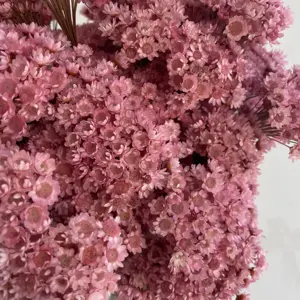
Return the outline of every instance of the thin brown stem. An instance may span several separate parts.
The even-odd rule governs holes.
[[[77,8],[78,0],[43,0],[47,5],[51,11],[61,28],[67,36],[73,46],[77,45],[76,24],[76,12]]]
[[[270,139],[288,148],[289,149],[291,149],[291,147],[290,147],[284,143],[272,137],[269,137]]]

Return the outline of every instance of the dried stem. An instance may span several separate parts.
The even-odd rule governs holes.
[[[291,147],[284,143],[274,138],[270,137],[269,136],[270,139],[286,147],[287,147],[290,151]]]
[[[76,12],[77,8],[78,0],[44,0],[44,1],[47,5],[51,11],[61,28],[67,36],[73,46],[77,45],[76,24]]]

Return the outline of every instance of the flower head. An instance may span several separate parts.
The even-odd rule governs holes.
[[[38,204],[31,204],[24,212],[24,226],[32,233],[42,233],[49,228],[51,221],[49,217],[48,211],[46,207]]]
[[[241,16],[235,16],[230,19],[228,24],[226,28],[226,32],[228,37],[236,41],[238,41],[244,36],[248,34],[248,27],[247,22],[245,18]]]
[[[44,177],[39,177],[35,183],[33,190],[29,192],[29,196],[32,198],[33,202],[43,205],[47,206],[48,205],[52,205],[56,202],[58,201],[58,197],[60,193],[60,188],[59,183],[48,176]]]

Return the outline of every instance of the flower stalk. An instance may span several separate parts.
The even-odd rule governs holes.
[[[76,22],[76,13],[78,2],[78,0],[44,0],[44,1],[50,10],[63,31],[67,36],[72,45],[75,46],[77,45]]]

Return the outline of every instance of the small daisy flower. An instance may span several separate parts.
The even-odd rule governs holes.
[[[120,225],[119,227],[120,219],[119,217],[114,218],[108,218],[102,222],[98,222],[97,225],[98,226],[100,230],[98,234],[99,237],[104,237],[104,239],[112,239],[120,236],[121,232]]]
[[[190,260],[186,253],[182,252],[183,251],[180,251],[173,253],[169,263],[169,268],[173,274],[176,274],[180,272],[183,272],[188,274],[190,272],[189,263],[190,265]]]
[[[228,91],[221,87],[215,85],[213,88],[209,101],[209,103],[210,103],[215,106],[218,105],[218,106],[225,102],[228,96]]]
[[[191,195],[189,202],[190,200],[190,209],[198,213],[201,211],[207,212],[210,206],[207,193],[203,190],[200,191],[192,192]]]
[[[175,226],[174,225],[174,221],[172,218],[165,216],[159,216],[153,224],[155,232],[156,233],[164,237],[168,234],[173,232]]]
[[[202,49],[202,45],[198,42],[196,43],[192,43],[187,51],[187,56],[190,62],[198,62],[196,63],[200,66],[206,65],[205,64],[208,60],[208,56],[204,50]]]
[[[239,41],[242,37],[247,35],[248,33],[248,26],[246,20],[241,16],[235,16],[230,19],[228,24],[226,27],[226,33],[229,38],[236,41]]]
[[[205,190],[214,194],[215,194],[221,190],[222,190],[224,184],[222,178],[219,174],[214,174],[216,173],[210,174],[208,173],[206,177],[202,186]]]
[[[30,232],[34,234],[38,233],[42,233],[48,229],[50,225],[51,221],[49,217],[48,211],[46,207],[36,204],[31,204],[24,212],[24,225]]]
[[[185,92],[193,92],[197,89],[198,85],[198,82],[197,75],[193,74],[192,75],[186,74],[183,77],[182,83],[181,86],[181,90]]]
[[[135,63],[138,58],[138,53],[137,46],[133,46],[134,45],[130,46],[123,46],[125,47],[121,49],[120,55],[124,56],[130,63]]]
[[[241,107],[244,102],[246,98],[246,96],[247,90],[245,89],[240,85],[238,85],[234,90],[232,94],[232,96],[230,100],[230,107],[233,109]]]
[[[81,117],[86,117],[92,114],[95,108],[94,109],[94,105],[87,99],[85,98],[76,103],[76,108],[78,112]]]
[[[69,286],[69,280],[67,276],[59,275],[58,275],[51,279],[50,285],[50,289],[52,293],[56,293],[57,292],[63,295]]]
[[[188,68],[187,60],[185,56],[183,54],[179,53],[178,53],[172,57],[168,60],[168,64],[167,67],[170,73],[170,75],[184,75]]]
[[[168,204],[165,199],[164,197],[158,197],[160,198],[153,199],[148,205],[150,209],[150,212],[155,215],[159,215],[166,209]]]
[[[131,45],[136,43],[138,39],[139,35],[136,29],[137,28],[127,27],[125,31],[124,31],[122,35],[121,40],[125,45]]]
[[[128,255],[126,248],[126,246],[122,244],[122,239],[120,238],[116,238],[114,239],[109,241],[105,249],[104,258],[103,256],[103,261],[106,266],[108,271],[113,272],[111,271],[115,270],[120,267],[123,267],[123,263],[122,263],[124,260]]]
[[[79,242],[85,244],[89,244],[93,241],[96,240],[98,233],[98,227],[97,227],[95,218],[91,216],[87,213],[82,213],[70,219],[69,225],[72,234],[72,238],[75,242]]]
[[[3,246],[8,248],[23,249],[26,244],[28,237],[28,236],[25,231],[21,226],[17,226],[16,224],[12,223],[11,225],[7,224],[3,227],[1,229],[0,241]]]
[[[106,125],[110,120],[111,116],[110,112],[106,109],[96,109],[93,113],[93,120],[96,127],[100,127]]]
[[[79,290],[85,290],[89,287],[90,281],[90,270],[88,266],[83,266],[80,264],[75,268],[68,271],[69,281],[69,285],[74,291]]]
[[[33,269],[38,269],[38,270],[47,268],[47,267],[51,262],[52,258],[51,251],[48,249],[40,249],[38,250],[37,250],[32,254],[30,263],[31,265],[30,267]]]
[[[118,179],[122,177],[124,170],[124,166],[121,164],[117,162],[111,162],[108,166],[106,172],[107,170],[107,176],[114,179]]]
[[[95,245],[86,245],[81,247],[79,253],[79,258],[82,264],[86,266],[87,265],[94,265],[100,262],[101,249],[98,246],[97,248],[97,244],[93,244]]]
[[[103,266],[104,267],[99,267],[93,270],[91,277],[91,284],[94,288],[99,289],[104,289],[110,292],[111,293],[117,291],[118,287],[117,283],[121,278],[121,276],[112,272],[110,272]]]
[[[77,124],[74,130],[74,132],[78,134],[80,137],[84,139],[89,137],[93,135],[94,134],[96,130],[94,122],[90,119],[86,120],[79,121],[81,122]]]
[[[289,124],[291,120],[290,114],[290,110],[288,107],[284,108],[280,108],[273,108],[270,110],[270,114],[271,126],[276,127],[274,128],[280,129],[285,125]]]
[[[174,217],[174,219],[180,219],[185,217],[189,212],[189,206],[188,202],[184,201],[179,201],[181,202],[175,203],[170,204],[169,208],[168,213]]]
[[[15,152],[11,157],[8,158],[8,164],[11,169],[16,172],[25,172],[29,171],[32,165],[32,158],[29,153],[23,150]]]
[[[132,141],[135,148],[139,150],[143,150],[149,143],[149,139],[147,133],[142,131],[136,131],[132,136]]]
[[[183,176],[179,173],[174,173],[176,174],[172,174],[168,180],[168,187],[174,191],[177,192],[181,192],[185,187],[187,183]]]
[[[114,80],[112,84],[110,86],[110,90],[113,96],[118,97],[122,98],[129,95],[132,89],[132,83],[130,79],[124,77],[120,77],[118,80]]]
[[[146,58],[150,60],[153,60],[153,58],[158,56],[158,45],[152,37],[145,37],[139,40],[139,44],[138,53],[141,58]]]
[[[131,232],[127,237],[124,242],[126,244],[128,251],[134,254],[139,253],[141,253],[144,248],[146,248],[146,242],[144,238],[140,232],[138,231],[134,232]]]
[[[198,82],[197,86],[195,90],[195,94],[196,94],[199,100],[202,100],[210,98],[212,94],[212,87],[210,83],[202,81],[198,81]]]
[[[145,83],[142,88],[141,92],[143,96],[147,99],[154,99],[157,93],[157,85],[150,83]]]
[[[41,48],[39,48],[37,49],[32,51],[32,60],[37,63],[37,64],[41,66],[48,65],[54,61],[54,56],[50,52],[46,50],[46,51]]]
[[[60,187],[58,182],[54,180],[49,176],[45,176],[47,177],[39,177],[35,183],[33,190],[28,193],[32,200],[34,202],[42,205],[49,206],[53,205],[54,203],[58,201],[58,197],[60,193]]]

